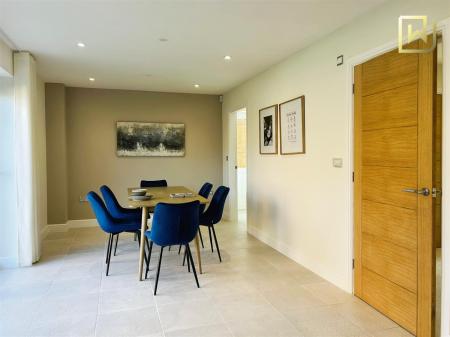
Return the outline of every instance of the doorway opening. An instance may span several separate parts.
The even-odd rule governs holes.
[[[237,112],[236,125],[236,159],[237,193],[237,204],[238,220],[239,224],[246,225],[247,199],[247,135],[246,110],[244,109]]]
[[[229,126],[229,156],[228,160],[229,164],[228,170],[229,174],[230,194],[230,210],[231,220],[236,221],[239,225],[246,226],[247,212],[247,117],[246,108],[241,109],[230,113]]]

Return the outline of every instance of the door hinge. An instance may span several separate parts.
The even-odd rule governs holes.
[[[355,91],[355,85],[353,82],[352,87],[352,92],[354,95]]]
[[[352,269],[356,268],[355,267],[355,261],[356,260],[352,259]]]
[[[356,181],[355,180],[355,175],[353,171],[352,173],[352,182]]]

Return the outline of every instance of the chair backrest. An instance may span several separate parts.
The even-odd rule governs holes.
[[[164,179],[162,180],[141,180],[140,185],[140,187],[144,188],[155,187],[167,187],[168,185],[166,180]]]
[[[224,207],[226,200],[228,194],[230,190],[227,186],[220,186],[215,192],[211,201],[208,208],[202,217],[202,224],[209,225],[218,223],[221,219],[223,214]]]
[[[104,185],[100,187],[100,191],[102,195],[106,205],[107,210],[109,211],[112,216],[116,218],[120,218],[121,216],[121,210],[122,208],[111,189],[108,186]]]
[[[109,233],[113,232],[112,227],[114,220],[110,213],[108,211],[104,203],[98,194],[92,191],[87,194],[87,199],[90,204],[93,211],[97,219],[97,221],[100,226],[105,232]]]
[[[208,198],[213,186],[211,183],[207,182],[206,183],[205,182],[199,191],[198,194],[203,197],[206,198]]]
[[[207,182],[203,184],[203,185],[199,191],[198,194],[203,197],[206,198],[208,198],[213,186],[211,183]],[[200,204],[199,209],[199,214],[201,215],[203,212],[206,206],[205,204]]]
[[[182,244],[188,243],[194,239],[198,231],[199,223],[199,201],[178,204],[158,203],[155,208],[153,218],[151,232],[151,240],[158,245],[163,246]]]

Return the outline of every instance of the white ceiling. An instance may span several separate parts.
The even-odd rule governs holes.
[[[354,19],[386,0],[301,0],[297,1],[229,0],[174,0],[158,1],[54,0],[14,1],[0,0],[0,28],[17,49],[30,51],[37,57],[39,73],[46,82],[61,82],[70,86],[220,94],[262,71]],[[232,62],[224,62],[224,55],[232,55]],[[81,49],[75,45],[81,40],[87,46]],[[87,81],[90,76],[97,78],[95,82]],[[167,38],[169,42],[160,42],[159,38]],[[200,84],[199,88],[192,87],[196,83]]]

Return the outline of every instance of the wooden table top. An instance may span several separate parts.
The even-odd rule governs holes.
[[[146,195],[152,195],[152,198],[150,200],[142,201],[132,200],[128,199],[129,206],[137,208],[142,207],[154,207],[160,202],[176,204],[185,203],[197,200],[201,202],[199,203],[206,204],[210,201],[187,188],[183,186],[169,186],[167,187],[160,187],[142,188],[147,190]],[[191,197],[177,198],[171,198],[170,195],[172,193],[191,193],[194,195]],[[132,190],[137,189],[142,189],[139,187],[132,187],[128,189],[128,195],[130,196]]]

